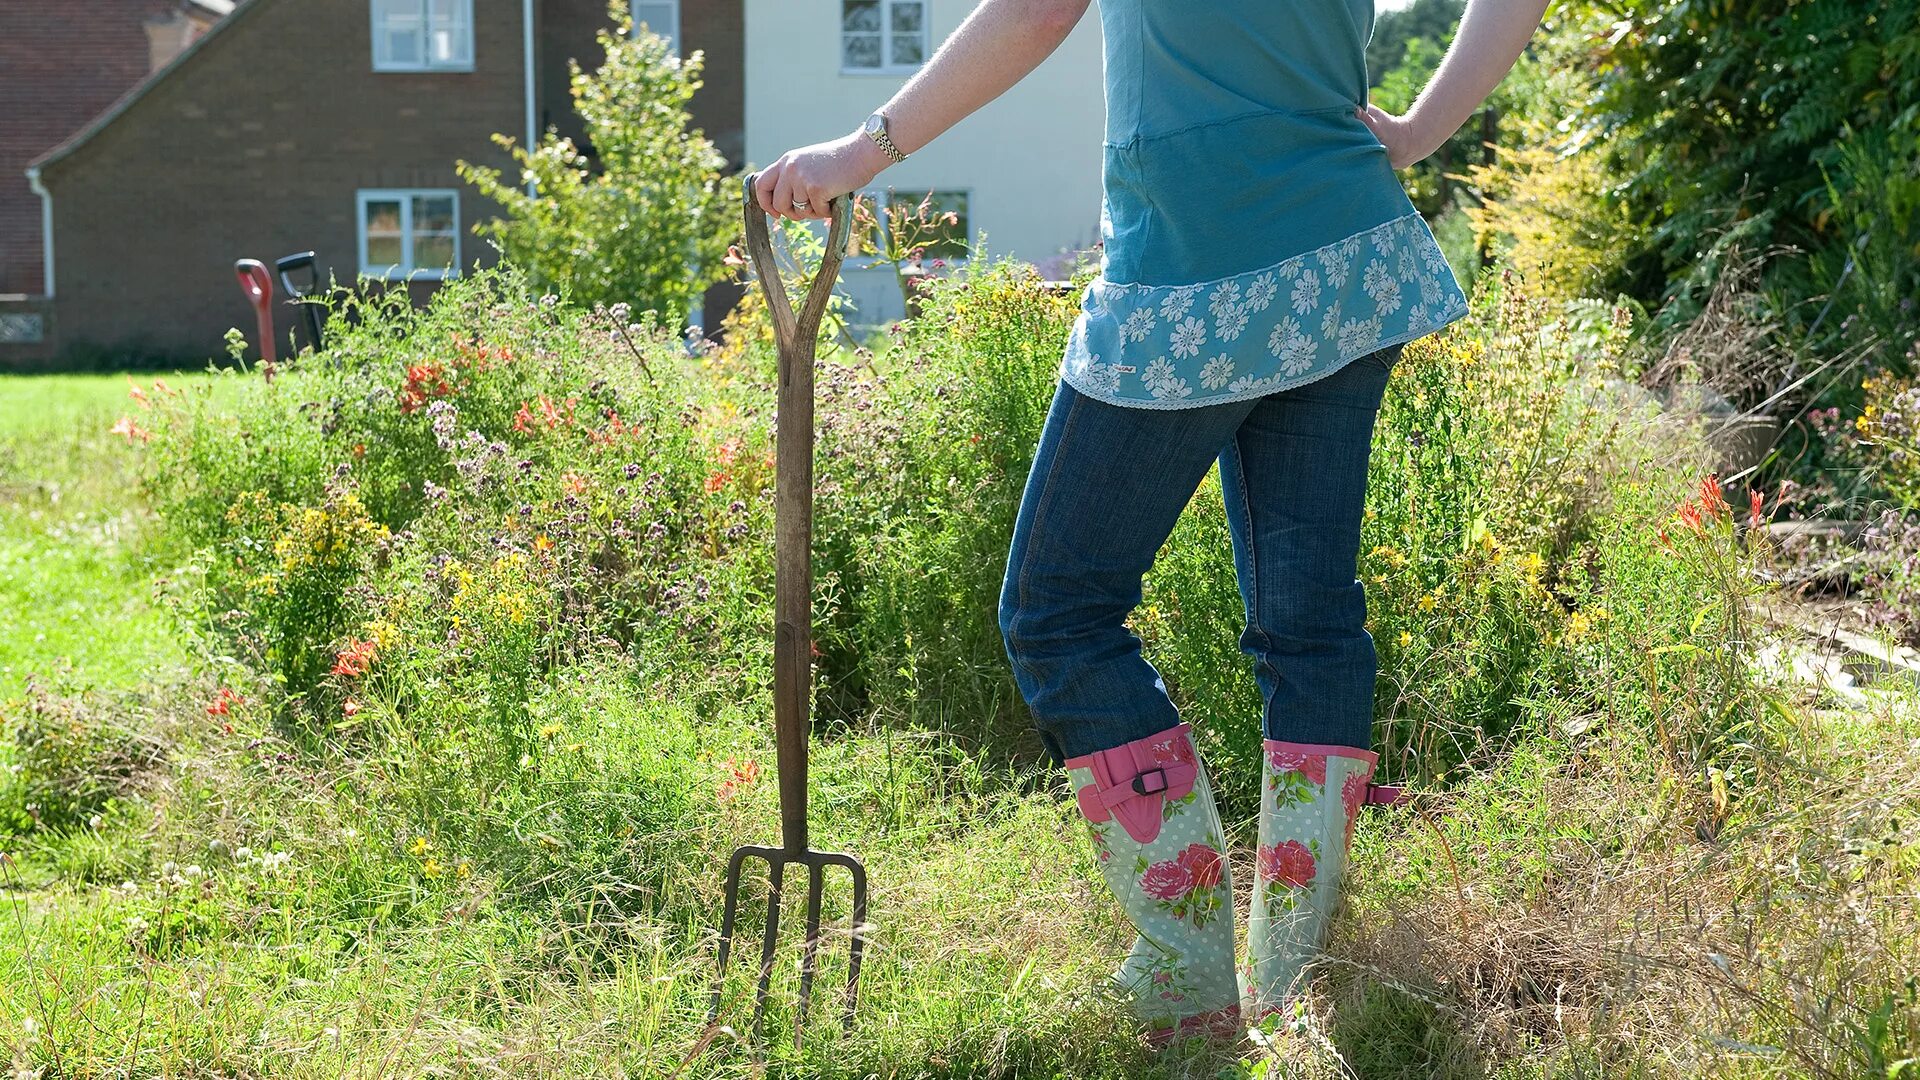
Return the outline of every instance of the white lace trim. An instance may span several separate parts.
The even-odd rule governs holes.
[[[1082,295],[1082,308],[1062,360],[1061,373],[1077,390],[1109,403],[1152,408],[1174,408],[1245,399],[1313,381],[1372,351],[1431,333],[1466,313],[1466,301],[1425,221],[1412,212],[1324,246],[1254,270],[1195,284],[1159,286],[1093,280]],[[1100,336],[1099,352],[1088,341],[1089,333]],[[1204,292],[1205,310],[1195,307]]]

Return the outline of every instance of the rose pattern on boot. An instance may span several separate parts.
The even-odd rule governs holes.
[[[1115,818],[1087,822],[1101,874],[1137,932],[1133,947],[1112,975],[1156,1040],[1204,1021],[1216,1025],[1223,1013],[1238,1014],[1239,990],[1235,962],[1231,879],[1224,835],[1209,782],[1184,727],[1143,741],[1139,764],[1147,771],[1161,765],[1192,763],[1196,769],[1191,789],[1178,797],[1162,797],[1159,830],[1150,842],[1141,843]],[[1093,770],[1076,758],[1067,769],[1076,793],[1096,783]]]
[[[1266,747],[1247,961],[1242,969],[1251,1017],[1259,1018],[1279,1008],[1289,995],[1297,991],[1307,964],[1317,955],[1338,896],[1354,826],[1378,758],[1370,752],[1349,747],[1313,746],[1268,740]]]

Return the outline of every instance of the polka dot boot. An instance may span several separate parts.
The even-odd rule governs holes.
[[[1224,835],[1208,779],[1192,744],[1190,725],[1182,725],[1116,748],[1065,761],[1082,813],[1087,818],[1103,877],[1139,934],[1113,977],[1147,1027],[1149,1040],[1160,1045],[1183,1033],[1238,1037],[1240,1000],[1234,965],[1233,901]]]
[[[1265,749],[1254,883],[1248,929],[1249,957],[1244,972],[1249,1019],[1260,1019],[1281,1008],[1302,986],[1305,969],[1319,952],[1328,922],[1337,902],[1358,809],[1368,803],[1390,803],[1399,799],[1399,791],[1369,783],[1378,759],[1372,752],[1345,746],[1311,745],[1268,740]]]

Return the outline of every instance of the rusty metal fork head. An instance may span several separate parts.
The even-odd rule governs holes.
[[[750,857],[765,861],[769,868],[769,884],[752,1029],[757,1032],[761,1026],[769,991],[779,933],[783,883],[786,867],[791,864],[804,867],[808,877],[805,930],[795,1023],[796,1047],[806,1020],[816,968],[827,867],[843,867],[850,875],[852,902],[848,976],[842,1019],[842,1029],[850,1029],[857,1001],[858,984],[865,941],[867,895],[866,874],[861,862],[849,854],[748,845],[736,849],[729,861],[718,953],[718,972],[709,1011],[710,1024],[718,1016],[737,914],[743,866]]]

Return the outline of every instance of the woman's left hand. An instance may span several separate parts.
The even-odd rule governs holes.
[[[1365,108],[1356,110],[1356,116],[1364,122],[1388,151],[1391,166],[1396,170],[1405,168],[1429,156],[1443,144],[1450,133],[1434,138],[1412,112],[1403,116],[1395,116],[1370,103]]]
[[[759,205],[766,213],[797,220],[830,218],[829,199],[856,191],[868,185],[890,160],[865,133],[855,132],[835,140],[789,150],[758,174],[754,185]]]

